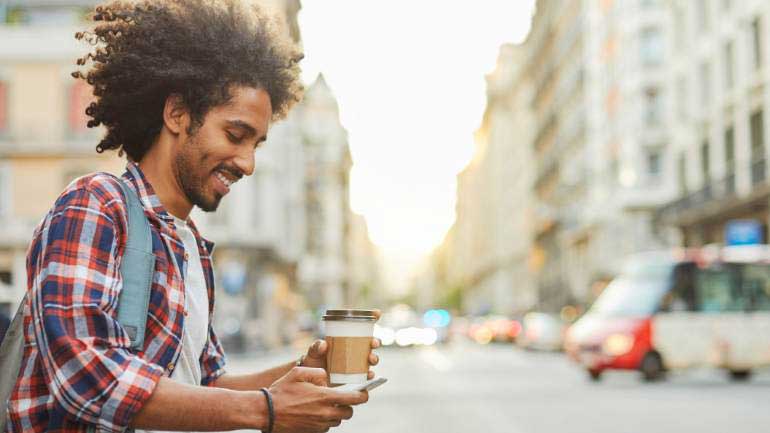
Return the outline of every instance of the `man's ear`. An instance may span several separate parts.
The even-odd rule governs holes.
[[[169,131],[175,135],[179,135],[182,131],[186,131],[190,123],[190,119],[189,112],[182,100],[181,96],[177,94],[172,94],[167,97],[164,105],[163,114],[164,125]]]

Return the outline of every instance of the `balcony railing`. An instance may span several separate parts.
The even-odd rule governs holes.
[[[721,200],[732,197],[736,194],[736,185],[734,173],[730,173],[723,178],[707,183],[703,188],[686,195],[664,206],[658,211],[658,215],[665,217],[673,216],[683,212],[700,208],[708,203]],[[752,173],[754,171],[752,166]]]

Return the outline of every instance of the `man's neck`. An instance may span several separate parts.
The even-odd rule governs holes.
[[[138,164],[144,175],[152,186],[162,205],[169,213],[183,220],[187,219],[193,207],[192,203],[190,203],[176,178],[170,150],[172,146],[164,145],[160,141],[155,143]]]

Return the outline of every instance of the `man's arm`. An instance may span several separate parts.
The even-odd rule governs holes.
[[[150,398],[132,420],[131,426],[136,429],[149,429],[175,431],[221,431],[241,429],[257,429],[261,430],[267,426],[267,412],[266,401],[262,393],[256,391],[244,392],[218,388],[195,386],[179,383],[164,377],[158,383]]]
[[[129,351],[130,339],[114,318],[114,307],[118,302],[120,283],[118,251],[125,234],[121,226],[117,202],[100,189],[96,194],[86,187],[82,186],[61,195],[30,250],[30,266],[32,284],[29,299],[35,342],[39,350],[43,375],[56,411],[76,422],[98,426],[101,431],[121,432],[149,398],[164,371]]]
[[[295,362],[290,362],[261,372],[241,375],[234,375],[226,373],[216,379],[212,386],[231,390],[244,391],[249,391],[258,390],[263,387],[268,387],[292,370],[298,364]]]
[[[217,431],[241,429],[265,429],[268,420],[265,396],[260,391],[236,391],[213,387],[203,387],[180,384],[166,378],[161,378],[152,395],[131,422],[131,426],[138,429],[197,431]],[[273,399],[275,414],[274,433],[323,432],[353,416],[352,406],[366,402],[369,396],[364,392],[345,392],[328,388],[325,370],[299,367],[275,381],[269,389]]]

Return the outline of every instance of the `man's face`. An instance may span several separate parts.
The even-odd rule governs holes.
[[[230,190],[230,186],[244,176],[254,174],[254,151],[266,138],[272,111],[269,95],[265,90],[250,87],[236,86],[231,91],[233,96],[229,103],[212,108],[205,117],[202,124],[182,142],[174,158],[175,177],[190,202],[204,211],[209,212],[216,210],[220,201]]]

